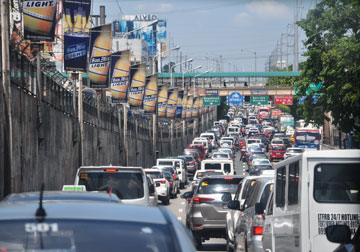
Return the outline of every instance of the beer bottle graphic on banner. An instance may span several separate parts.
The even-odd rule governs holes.
[[[51,0],[47,1],[40,1],[40,3],[35,1],[24,1],[23,6],[24,30],[35,34],[39,36],[45,36],[50,34],[53,26],[54,14],[55,14],[57,1],[55,0]]]
[[[91,33],[98,34],[94,42],[91,54],[90,69],[89,68],[90,78],[90,82],[91,86],[96,87],[106,87],[107,77],[108,77],[109,59],[111,52],[110,53],[111,47],[111,25],[106,25],[101,27],[101,32],[95,30]]]
[[[74,15],[75,21],[74,28],[74,32],[77,33],[81,32],[82,30],[82,9],[80,6],[78,10],[75,10]]]
[[[111,64],[115,64],[113,68],[113,72],[111,80],[111,93],[113,100],[125,100],[126,98],[127,91],[129,79],[129,71],[130,65],[129,52],[127,49],[126,51],[122,51],[120,56],[116,55],[113,55],[113,63]],[[114,59],[118,59],[115,61],[114,63]]]
[[[139,107],[142,106],[143,99],[144,95],[145,78],[146,72],[145,65],[143,64],[139,64],[141,65],[138,65],[137,69],[133,69],[136,70],[131,79],[131,86],[129,92],[128,100],[130,105],[135,107]]]

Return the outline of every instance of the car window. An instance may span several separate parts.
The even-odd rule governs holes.
[[[276,207],[284,207],[285,203],[285,192],[286,176],[286,172],[285,167],[280,167],[282,168],[277,169],[276,176]]]
[[[242,186],[244,185],[242,184],[244,183],[240,182],[236,192],[235,195],[234,200],[239,200],[239,198]]]
[[[224,175],[224,173],[222,172],[209,171],[207,172],[199,172],[196,174],[196,178],[199,179],[205,176],[220,175]]]
[[[299,161],[292,163],[289,165],[288,186],[288,205],[294,205],[298,203],[298,199],[299,183]]]
[[[1,247],[5,247],[5,251],[149,251],[150,246],[152,251],[175,251],[167,226],[162,224],[158,224],[135,222],[86,220],[75,220],[49,219],[39,223],[32,220],[22,220],[0,221],[0,241]],[[89,237],[98,237],[100,233],[105,234],[99,239],[94,239],[89,243]],[[48,229],[50,232],[38,232],[41,230]]]
[[[205,167],[204,165],[205,170],[221,170],[221,164],[219,163],[205,163]]]
[[[200,184],[198,190],[198,194],[213,194],[220,193],[229,192],[233,194],[236,192],[239,182],[240,184],[241,178],[233,178],[229,177],[231,178],[208,179],[204,179]]]
[[[79,185],[85,185],[87,191],[106,191],[115,193],[120,199],[133,199],[140,198],[144,197],[143,178],[142,174],[139,172],[91,172],[83,173],[85,172],[79,174]]]
[[[173,162],[171,161],[160,161],[159,160],[158,165],[168,165],[172,166],[173,164]]]
[[[249,188],[249,191],[246,197],[245,201],[245,205],[248,207],[250,207],[254,206],[257,201],[258,196],[261,189],[261,182],[259,181],[255,181],[255,184]]]
[[[314,198],[317,202],[324,203],[353,203],[360,204],[360,174],[359,163],[349,163],[347,164],[320,164],[315,167],[314,172]]]
[[[148,171],[150,172],[145,172],[154,179],[156,179],[163,178],[163,174],[160,172],[158,172],[154,171],[156,172],[152,172]]]
[[[265,207],[269,197],[273,189],[273,184],[271,183],[272,184],[267,184],[264,189],[264,190],[260,199],[260,204],[261,202],[264,207]]]

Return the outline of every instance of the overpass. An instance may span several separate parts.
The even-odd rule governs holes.
[[[183,86],[188,87],[189,94],[193,96],[194,92],[193,87],[196,87],[196,94],[205,96],[205,89],[215,89],[219,90],[219,96],[227,96],[236,91],[245,96],[249,96],[266,95],[270,96],[279,95],[295,95],[293,87],[279,86],[264,87],[266,79],[271,77],[278,78],[300,77],[300,72],[290,71],[292,72],[220,72],[198,73],[172,73],[173,81],[173,86],[176,87],[182,88]],[[170,85],[171,81],[170,79],[171,73],[158,73],[159,85]]]

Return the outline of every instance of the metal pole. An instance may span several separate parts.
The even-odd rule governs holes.
[[[295,0],[295,7],[294,24],[294,64],[293,71],[298,71],[298,37],[298,27],[297,23],[298,19],[298,0]]]
[[[281,34],[280,41],[280,70],[282,70],[283,66],[282,61],[283,51],[282,50],[283,44],[282,37],[283,39],[283,34]]]
[[[11,90],[10,67],[9,38],[9,0],[1,0],[0,2],[1,22],[0,26],[1,26],[1,63],[2,86],[3,86],[4,97],[5,113],[7,113],[7,121],[3,122],[8,125],[7,134],[5,132],[5,138],[8,137],[8,144],[7,148],[8,156],[8,168],[7,168],[10,172],[10,184],[9,188],[10,192],[5,187],[5,193],[9,193],[14,192],[14,175],[13,152],[13,135],[12,114],[12,110],[11,103],[12,105]],[[2,117],[6,120],[6,116]]]
[[[80,159],[81,165],[84,165],[84,134],[83,115],[83,102],[82,83],[82,77],[81,73],[78,73],[78,117],[80,129]]]
[[[289,37],[288,31],[288,27],[287,25],[286,36],[286,71],[289,71],[288,66],[288,35]]]
[[[123,108],[124,116],[123,114],[124,118],[124,127],[123,128],[124,132],[124,142],[125,158],[125,165],[128,166],[128,147],[127,130],[128,130],[127,127],[128,126],[127,123],[127,104],[125,103],[123,103]]]
[[[154,162],[156,162],[156,158],[157,144],[157,113],[153,114],[153,150]]]

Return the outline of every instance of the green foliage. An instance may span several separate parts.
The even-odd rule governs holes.
[[[296,87],[300,90],[298,95],[304,95],[310,83],[317,83],[322,82],[323,86],[318,97],[318,103],[313,105],[310,97],[313,93],[309,95],[301,109],[306,120],[314,120],[315,122],[322,125],[325,117],[323,113],[331,111],[335,123],[342,131],[346,132],[355,131],[355,138],[360,139],[360,124],[359,120],[360,110],[360,5],[358,0],[323,0],[312,10],[310,10],[306,18],[298,22],[299,26],[305,31],[307,38],[304,44],[307,49],[305,55],[307,59],[304,63],[304,69],[302,73],[302,78],[296,83]]]
[[[288,107],[290,106],[284,105],[274,105],[283,112],[286,113],[290,113],[291,111],[292,110]]]

